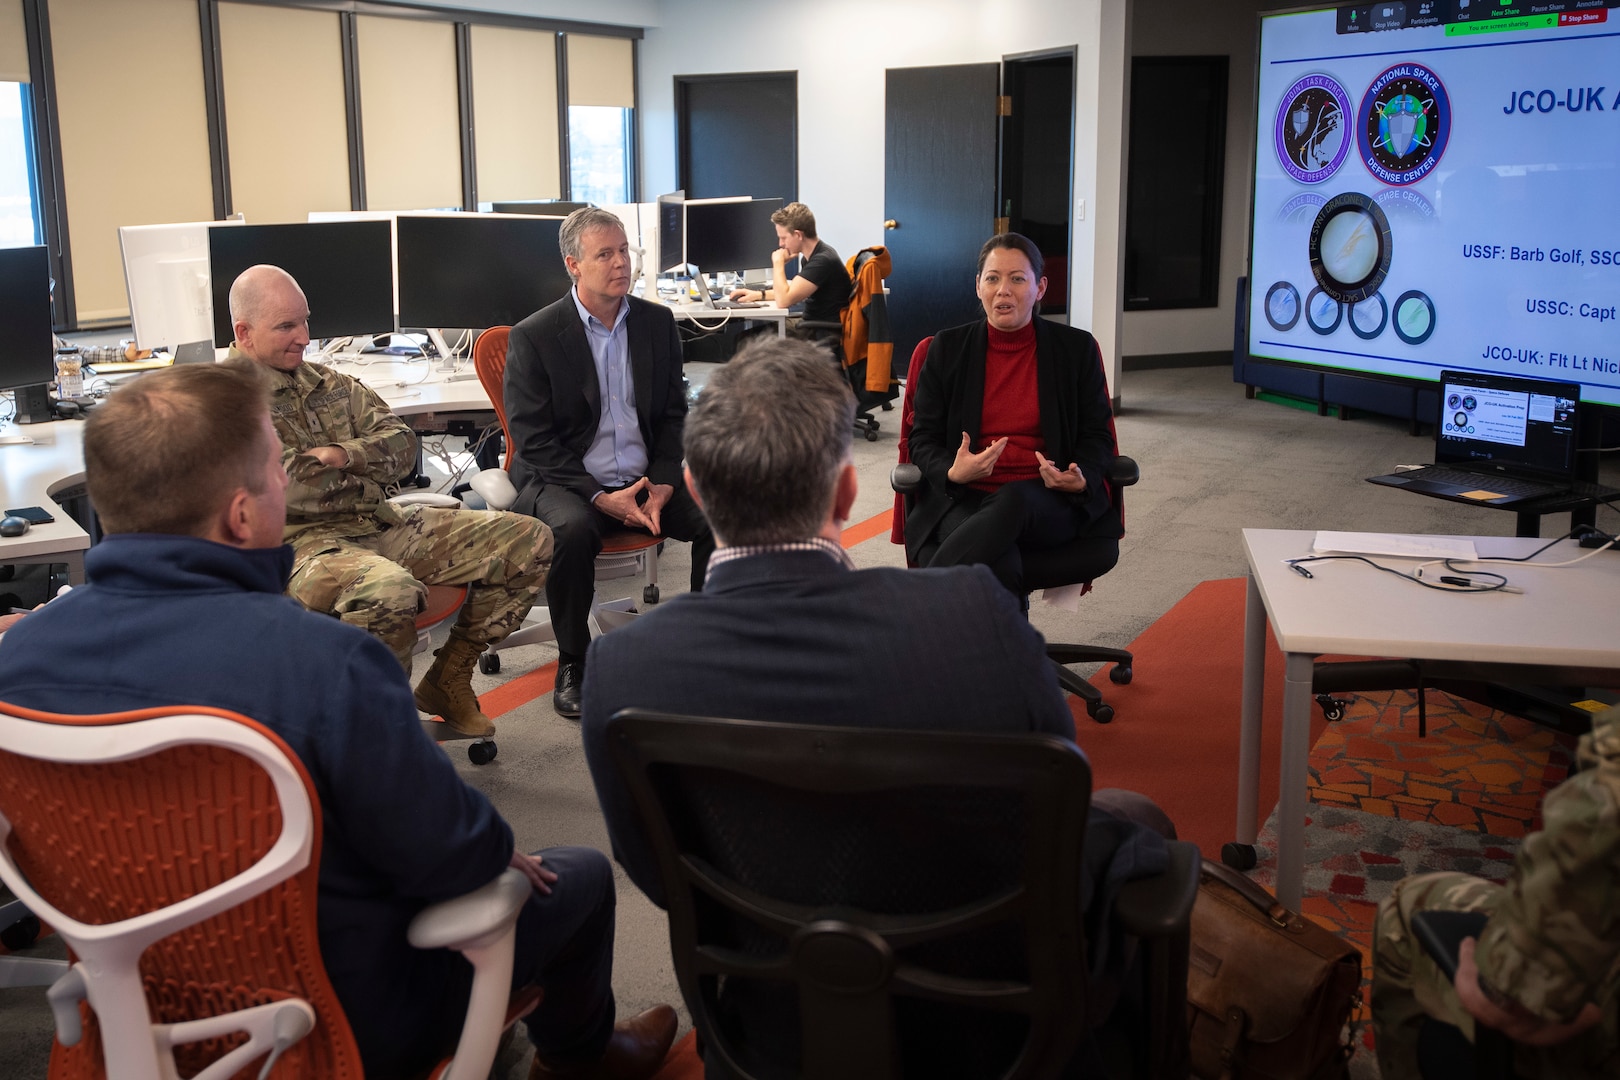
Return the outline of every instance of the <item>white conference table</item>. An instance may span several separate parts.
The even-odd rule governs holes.
[[[71,584],[84,582],[84,553],[90,546],[89,534],[54,501],[56,496],[70,497],[84,481],[82,442],[83,423],[77,419],[29,425],[0,424],[0,510],[38,505],[54,515],[54,523],[33,525],[24,536],[0,539],[0,564],[65,563]],[[35,440],[30,444],[4,441],[21,435]]]
[[[1246,613],[1236,833],[1237,845],[1254,845],[1259,823],[1259,771],[1267,621],[1285,657],[1278,822],[1277,899],[1298,911],[1302,892],[1312,680],[1316,656],[1334,654],[1471,662],[1505,666],[1516,679],[1561,683],[1613,682],[1620,661],[1620,551],[1604,551],[1572,568],[1485,564],[1524,592],[1463,594],[1431,590],[1351,560],[1312,562],[1309,580],[1294,572],[1283,560],[1312,554],[1313,531],[1244,529],[1243,541],[1249,567]],[[1480,556],[1524,556],[1547,542],[1536,538],[1470,537]],[[1565,540],[1539,557],[1538,562],[1562,561],[1591,552]],[[1377,563],[1411,569],[1422,560],[1375,556]]]

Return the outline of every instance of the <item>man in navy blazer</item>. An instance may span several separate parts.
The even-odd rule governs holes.
[[[583,734],[586,754],[618,862],[654,904],[665,903],[656,858],[609,758],[604,728],[624,708],[779,722],[978,732],[1039,732],[1073,740],[1074,720],[1041,642],[1013,597],[982,564],[932,569],[854,568],[839,539],[858,492],[850,454],[855,399],[829,355],[808,341],[769,339],[749,346],[712,375],[685,426],[686,484],[709,518],[718,544],[703,592],[681,595],[590,645],[584,689]],[[1114,880],[1162,871],[1166,856],[1161,837],[1175,834],[1163,812],[1143,796],[1115,789],[1095,792],[1085,841],[1088,872]]]
[[[560,249],[574,285],[567,295],[512,327],[503,392],[511,446],[511,480],[519,492],[511,510],[536,516],[551,528],[555,546],[545,594],[560,653],[553,702],[558,714],[578,718],[596,555],[602,550],[602,528],[611,523],[692,542],[692,590],[701,589],[713,540],[705,518],[686,490],[681,471],[681,441],[686,408],[679,337],[669,310],[628,295],[632,284],[628,240],[617,216],[588,206],[569,215],[560,230]]]

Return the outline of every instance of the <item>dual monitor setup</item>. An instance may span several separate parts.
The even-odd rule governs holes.
[[[222,348],[234,338],[228,303],[230,284],[246,269],[261,262],[281,266],[300,283],[310,306],[310,335],[316,339],[356,338],[411,328],[425,330],[443,355],[449,355],[439,328],[480,328],[513,324],[564,295],[571,284],[558,247],[563,216],[585,203],[504,202],[493,204],[494,213],[357,211],[312,213],[307,223],[257,225],[236,220],[122,227],[120,237],[136,345],[141,349],[178,348],[195,342]],[[782,206],[779,199],[682,200],[678,195],[668,198],[676,213],[668,226],[652,204],[605,207],[619,218],[647,269],[672,269],[691,264],[724,271],[767,265],[776,241],[769,215]],[[668,259],[657,259],[660,232]],[[656,282],[649,280],[648,296],[655,296]]]

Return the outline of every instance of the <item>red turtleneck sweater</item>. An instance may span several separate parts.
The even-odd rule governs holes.
[[[973,449],[979,452],[1004,435],[1008,441],[990,476],[969,485],[980,490],[992,491],[1009,482],[1036,478],[1040,475],[1035,453],[1045,451],[1040,425],[1034,321],[1015,331],[1005,332],[989,326],[980,439]]]

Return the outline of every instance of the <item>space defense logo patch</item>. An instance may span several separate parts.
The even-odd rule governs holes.
[[[1403,186],[1420,182],[1435,168],[1445,150],[1452,119],[1448,96],[1438,76],[1424,66],[1407,62],[1388,68],[1369,86],[1358,111],[1357,135],[1362,161],[1375,178],[1388,185]]]
[[[1334,174],[1346,158],[1352,142],[1349,126],[1350,104],[1347,92],[1337,80],[1322,74],[1310,74],[1296,81],[1282,96],[1274,127],[1275,150],[1285,171],[1295,180],[1307,184],[1320,183]]]

